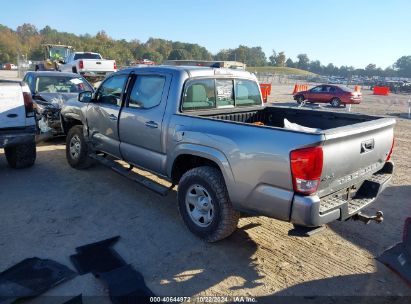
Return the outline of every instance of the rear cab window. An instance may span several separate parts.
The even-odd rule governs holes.
[[[102,59],[101,55],[96,53],[80,53],[78,54],[74,54],[74,60],[83,59],[98,59],[98,60]]]
[[[181,111],[188,111],[240,107],[261,105],[262,103],[260,92],[258,85],[255,81],[244,79],[224,79],[214,78],[212,79],[198,79],[190,80],[186,83],[182,100]]]

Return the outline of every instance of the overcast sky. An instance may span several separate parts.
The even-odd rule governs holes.
[[[110,37],[117,39],[137,39],[144,42],[150,37],[186,42],[197,43],[205,47],[214,54],[221,49],[234,48],[241,44],[248,46],[261,46],[269,58],[273,48],[278,52],[283,51],[294,60],[298,53],[307,53],[311,60],[319,59],[323,64],[333,63],[337,65],[352,65],[356,67],[363,67],[372,62],[383,68],[393,64],[402,55],[411,55],[411,0],[309,0],[270,0],[154,0],[146,1],[118,0],[114,1],[88,0],[53,1],[49,0],[15,0],[1,2],[0,23],[14,29],[24,23],[32,23],[40,29],[47,25],[58,30],[80,34],[88,33],[94,35],[100,30],[105,30]]]

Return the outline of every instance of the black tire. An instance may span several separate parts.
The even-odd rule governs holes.
[[[195,235],[208,242],[215,242],[223,239],[229,236],[236,230],[240,213],[234,209],[228,195],[224,179],[220,171],[214,167],[204,166],[191,169],[184,174],[179,182],[178,191],[178,201],[180,214],[189,230]],[[200,187],[204,188],[211,198],[211,204],[213,211],[213,217],[208,226],[200,226],[192,219],[186,199],[188,192],[194,187]],[[197,200],[199,204],[201,200]]]
[[[297,103],[299,104],[303,103],[305,99],[303,95],[298,95],[296,98]]]
[[[338,108],[338,106],[339,108],[341,104],[341,100],[338,98],[333,98],[330,103],[332,107]]]
[[[77,70],[76,67],[72,67],[72,72],[76,74],[77,74]]]
[[[9,147],[5,147],[5,155],[8,163],[10,167],[18,169],[23,168],[31,167],[35,163],[36,157],[36,145],[34,139],[32,142]]]
[[[92,165],[92,161],[89,156],[88,146],[85,140],[83,133],[83,126],[77,125],[71,128],[68,133],[66,139],[66,157],[68,162],[71,167],[78,169],[86,169]],[[75,149],[76,146],[78,149],[76,154],[71,148]]]

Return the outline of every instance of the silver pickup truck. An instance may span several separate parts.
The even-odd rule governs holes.
[[[335,220],[345,220],[359,214],[360,210],[373,202],[391,179],[393,167],[390,157],[392,152],[394,119],[347,113],[339,113],[282,107],[264,106],[257,80],[253,74],[243,71],[214,68],[160,66],[128,69],[109,75],[94,94],[83,91],[76,100],[66,102],[61,113],[62,125],[67,134],[66,151],[68,163],[75,168],[85,168],[96,160],[146,187],[164,195],[177,184],[179,211],[185,223],[194,234],[210,242],[217,241],[229,236],[237,227],[240,212],[262,215],[308,227],[316,227]],[[169,188],[134,173],[134,166],[150,171],[171,183]]]

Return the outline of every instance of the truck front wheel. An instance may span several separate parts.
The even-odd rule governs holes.
[[[234,209],[230,200],[222,174],[218,169],[208,166],[194,168],[186,172],[181,179],[178,188],[178,200],[180,213],[186,225],[192,233],[208,242],[215,242],[223,239],[229,236],[236,230],[240,214]]]
[[[36,156],[36,144],[33,138],[33,141],[28,143],[18,145],[5,148],[5,155],[8,163],[10,167],[19,169],[28,167],[32,166],[35,162]]]
[[[84,169],[89,167],[93,163],[88,155],[88,147],[83,134],[83,126],[77,125],[70,129],[67,135],[66,140],[66,156],[67,160],[71,167],[78,169]]]

